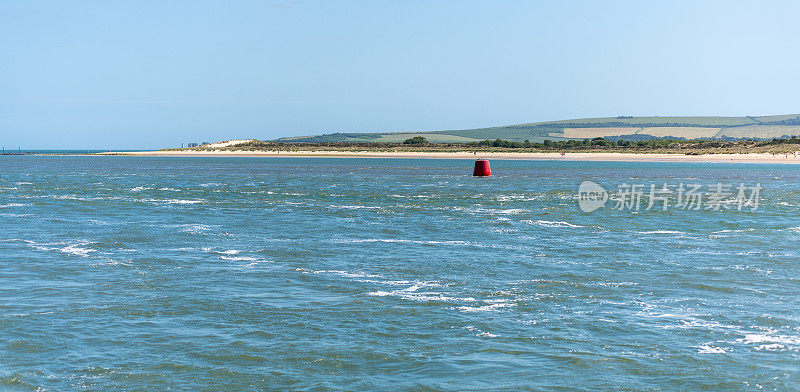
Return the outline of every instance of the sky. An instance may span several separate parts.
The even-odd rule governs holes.
[[[762,115],[800,113],[800,22],[800,1],[489,1],[385,1],[201,0],[15,1],[0,1],[0,145],[8,149],[132,149],[178,147],[182,143],[249,138],[263,139],[335,132],[421,131],[471,128],[563,119],[625,115]]]

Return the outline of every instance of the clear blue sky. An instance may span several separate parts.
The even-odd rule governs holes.
[[[316,133],[458,129],[569,118],[626,115],[759,115],[800,113],[800,22],[800,1],[363,1],[144,1],[11,1],[0,1],[0,145],[10,148],[66,148],[131,149],[179,146],[181,142],[216,141],[237,138],[272,138]]]

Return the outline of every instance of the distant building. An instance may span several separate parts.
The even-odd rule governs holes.
[[[201,146],[204,146],[210,144],[209,142],[203,142],[202,141]]]
[[[198,147],[198,143],[188,143],[187,146],[189,148]]]

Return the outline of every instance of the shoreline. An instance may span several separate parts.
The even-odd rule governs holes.
[[[800,155],[788,154],[718,154],[696,155],[652,153],[624,153],[602,152],[567,153],[563,154],[556,152],[519,153],[509,152],[489,152],[476,154],[471,152],[398,152],[362,151],[227,151],[145,151],[123,152],[104,152],[92,154],[99,155],[157,157],[297,157],[362,158],[451,159],[475,159],[480,157],[489,159],[522,160],[598,161],[645,162],[704,162],[727,163],[773,163],[800,164]]]

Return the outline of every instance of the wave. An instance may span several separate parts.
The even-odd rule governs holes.
[[[114,196],[105,196],[89,197],[73,195],[46,195],[42,196],[33,196],[31,197],[46,198],[61,200],[88,201],[115,201],[138,202],[165,204],[196,204],[204,202],[205,200],[168,199],[142,199]]]
[[[350,239],[346,240],[333,240],[334,243],[372,243],[376,242],[387,243],[403,243],[425,245],[443,245],[462,246],[485,247],[492,247],[489,246],[473,242],[453,240],[446,240],[442,241],[432,240],[414,240],[392,239]]]
[[[491,312],[498,311],[504,308],[514,306],[514,304],[509,302],[505,300],[490,300],[486,302],[495,302],[488,305],[478,306],[461,306],[456,309],[462,312]]]
[[[141,200],[143,201],[160,203],[171,204],[196,204],[201,203],[205,200],[194,200],[174,199],[144,199],[146,200]]]
[[[698,350],[698,353],[703,354],[716,354],[725,353],[731,350],[715,346],[711,346],[710,344],[705,344],[703,345],[697,346]]]
[[[19,203],[8,203],[6,204],[0,204],[0,208],[21,207],[28,206],[32,205],[31,204]]]
[[[272,261],[262,260],[258,260],[244,265],[239,265],[239,267],[241,267],[251,269],[258,266],[258,265],[266,263],[273,263]]]
[[[373,206],[351,205],[329,205],[329,208],[347,209],[354,210],[373,210],[384,209],[381,207],[377,206]]]
[[[760,333],[750,333],[741,338],[736,341],[748,345],[755,345],[755,350],[760,351],[782,351],[787,350],[798,351],[798,345],[800,345],[800,337],[795,336],[777,335],[771,335]]]
[[[333,274],[338,275],[343,277],[358,278],[383,278],[383,276],[374,274],[370,274],[358,272],[350,272],[339,270],[311,270],[303,268],[296,268],[295,271],[306,273],[321,274]]]
[[[390,196],[388,197],[401,198],[412,198],[427,199],[432,198],[437,196],[429,195],[404,195],[392,194],[387,196]]]
[[[712,232],[712,234],[731,233],[735,233],[752,231],[756,230],[753,228],[747,228],[749,229],[737,229],[721,230]]]
[[[415,291],[418,287],[413,286],[406,289],[390,291],[375,291],[367,293],[366,295],[386,297],[396,297],[401,299],[419,302],[449,302],[474,301],[474,298],[461,298],[449,296],[439,292],[423,292]]]
[[[232,261],[257,261],[258,259],[253,257],[243,256],[220,256],[220,259]]]
[[[516,208],[512,209],[505,209],[483,208],[454,207],[443,207],[435,209],[452,211],[456,211],[463,212],[470,214],[502,214],[513,215],[527,212],[530,210]]]
[[[216,227],[220,227],[217,225],[193,224],[180,224],[176,225],[165,225],[164,227],[178,228],[181,232],[193,234],[203,234],[211,230]]]
[[[567,222],[561,221],[552,221],[538,220],[534,221],[530,220],[523,220],[522,222],[527,224],[538,225],[543,227],[554,228],[581,228],[585,226],[572,224]]]
[[[94,249],[84,248],[80,246],[91,244],[89,243],[80,243],[76,244],[69,245],[60,249],[61,252],[64,253],[80,256],[84,256],[85,257],[89,255],[89,253],[97,251]]]
[[[31,248],[44,251],[60,251],[58,252],[84,257],[88,257],[91,252],[96,252],[96,249],[87,248],[86,245],[94,244],[96,242],[83,242],[67,243],[63,242],[49,243],[39,243],[34,241],[21,239],[11,239],[7,242],[13,242],[17,241],[26,243]]]
[[[494,197],[495,200],[500,202],[515,201],[532,201],[543,198],[541,195],[534,196],[524,195],[519,195],[514,194],[510,195],[498,195]]]

